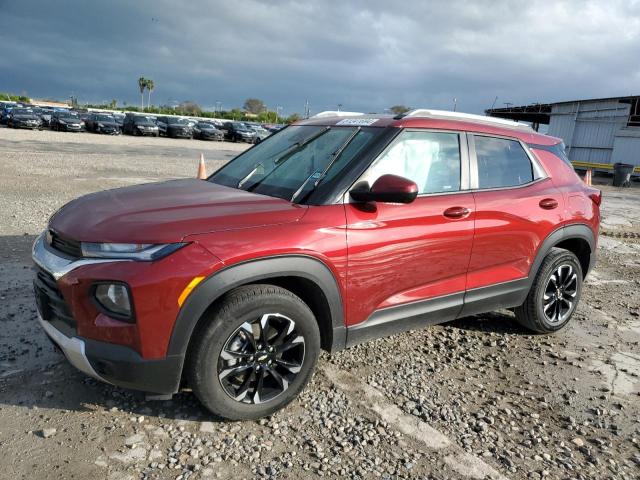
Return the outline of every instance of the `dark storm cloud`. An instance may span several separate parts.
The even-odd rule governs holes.
[[[142,75],[155,80],[154,104],[191,99],[209,108],[219,100],[225,108],[241,105],[246,97],[259,96],[271,107],[282,104],[287,112],[300,111],[308,98],[314,111],[336,108],[338,103],[351,110],[380,111],[394,103],[449,109],[457,97],[459,109],[478,113],[499,97],[498,106],[505,102],[520,103],[639,93],[640,65],[635,60],[640,52],[640,3],[636,1],[619,2],[481,1],[412,2],[366,1],[271,2],[245,1],[222,2],[208,1],[52,1],[0,0],[0,91],[25,92],[36,97],[67,97],[74,93],[81,101],[124,100],[139,103],[136,81]]]

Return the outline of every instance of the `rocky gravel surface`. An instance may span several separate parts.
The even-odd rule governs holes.
[[[194,174],[200,149],[212,168],[245,147],[232,144],[42,132],[18,132],[0,129],[0,438],[0,479],[64,478],[131,479],[269,478],[276,479],[322,478],[527,479],[640,479],[640,191],[605,188],[598,266],[586,282],[579,310],[568,328],[552,336],[530,335],[516,324],[509,310],[476,316],[371,342],[331,356],[323,354],[311,385],[286,409],[257,422],[221,422],[209,415],[188,391],[163,402],[145,401],[143,395],[96,382],[71,368],[35,326],[29,251],[35,234],[44,227],[47,216],[70,198],[97,189]]]

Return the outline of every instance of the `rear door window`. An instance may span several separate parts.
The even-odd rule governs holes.
[[[502,138],[474,135],[478,175],[478,188],[483,189],[518,186],[532,182],[534,178],[533,166],[529,157],[518,141]]]

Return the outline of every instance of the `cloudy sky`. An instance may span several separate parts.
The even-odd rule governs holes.
[[[380,112],[393,104],[450,109],[456,97],[459,110],[476,113],[490,107],[497,95],[497,107],[509,102],[516,104],[635,94],[640,94],[640,1],[462,0],[393,2],[388,0],[285,1],[229,0],[224,1],[114,0],[101,2],[61,0],[0,0],[0,91],[27,94],[35,98],[66,98],[75,94],[81,102],[120,101],[139,105],[137,78],[141,75],[156,81],[151,102],[165,104],[190,99],[209,109],[220,101],[224,109],[241,106],[247,97],[261,97],[269,107],[283,106],[285,113],[302,112],[307,98],[314,112],[341,107],[345,110]]]

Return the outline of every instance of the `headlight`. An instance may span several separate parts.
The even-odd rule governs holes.
[[[114,243],[92,243],[82,242],[81,246],[82,254],[86,257],[121,259],[127,259],[145,261],[151,261],[159,259],[172,253],[187,244],[185,243],[159,244],[136,244]]]
[[[63,125],[66,125],[66,122],[62,120],[59,120],[59,123]]]
[[[94,296],[100,306],[109,314],[117,318],[126,319],[131,319],[132,315],[131,303],[128,288],[125,284],[119,283],[100,283],[94,286]]]
[[[104,124],[100,123],[98,123],[97,126],[101,128],[104,127]]]
[[[146,128],[142,125],[137,125],[137,128],[142,129]]]

